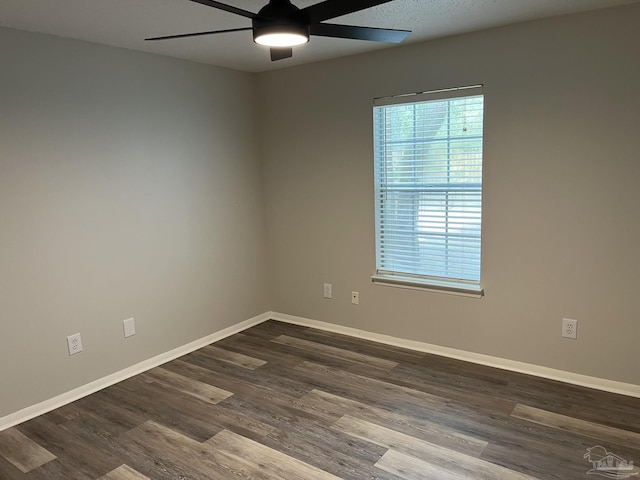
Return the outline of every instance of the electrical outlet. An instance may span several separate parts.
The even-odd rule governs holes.
[[[570,319],[562,318],[562,337],[573,339],[577,339],[577,327],[578,321]]]
[[[352,304],[357,305],[359,304],[359,292],[355,291],[352,291]]]
[[[324,298],[331,299],[332,299],[332,284],[326,283],[324,285]]]
[[[135,326],[135,322],[134,318],[128,318],[130,319],[123,320],[124,338],[132,336],[136,334]]]
[[[67,337],[68,348],[69,350],[69,355],[74,355],[83,351],[82,341],[80,333],[76,333]]]

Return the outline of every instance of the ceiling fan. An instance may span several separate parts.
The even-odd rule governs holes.
[[[248,18],[253,22],[251,27],[238,28],[155,37],[144,39],[151,41],[181,38],[248,30],[252,30],[255,44],[270,46],[271,60],[274,61],[292,57],[292,47],[309,42],[309,35],[393,43],[401,43],[411,31],[324,23],[328,20],[389,2],[394,0],[328,0],[300,9],[287,0],[271,0],[257,14],[213,0],[189,0],[194,2]]]

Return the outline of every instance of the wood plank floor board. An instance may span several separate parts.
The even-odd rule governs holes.
[[[284,409],[299,417],[304,417],[309,418],[318,423],[328,425],[334,422],[336,419],[335,413],[327,411],[308,401],[307,397],[292,397],[282,394],[272,392],[271,394],[265,397],[269,403]]]
[[[99,452],[110,459],[115,459],[113,464],[125,464],[135,470],[141,459],[139,455],[127,445],[123,445],[122,439],[127,433],[141,427],[137,426],[132,429],[122,430],[116,435],[107,434],[108,428],[101,429],[99,425],[108,425],[111,420],[110,418],[103,418],[101,422],[97,424],[92,421],[88,424],[83,418],[76,418],[59,425],[59,428],[63,430],[78,441],[89,448],[93,451]],[[110,472],[114,471],[114,467],[110,469],[106,468],[100,473],[105,475]],[[147,458],[147,468],[150,462]],[[100,417],[99,413],[94,416]]]
[[[153,480],[205,480],[240,478],[250,478],[247,476],[235,475],[226,467],[227,463],[223,456],[218,456],[219,463],[209,457],[217,452],[211,452],[201,443],[166,426],[151,420],[122,435],[119,440],[119,445],[125,452],[126,464],[137,471]],[[198,459],[195,465],[191,464],[190,460],[195,455]],[[207,461],[211,461],[211,465],[206,465]]]
[[[321,343],[298,338],[286,335],[281,335],[272,340],[272,342],[296,348],[302,350],[307,353],[314,352],[321,355],[366,365],[368,367],[375,367],[384,370],[389,370],[397,366],[397,362],[391,361],[383,358],[379,358],[345,349]]]
[[[202,444],[154,422],[149,422],[125,434],[126,439],[135,442],[146,457],[162,456],[165,466],[174,471],[191,472],[188,478],[195,480],[205,479],[210,480],[235,478],[258,479],[309,478],[329,479],[335,478],[317,469],[273,449],[229,431],[224,430]],[[184,473],[178,473],[178,478],[186,478]]]
[[[561,413],[569,412],[575,403],[591,402],[589,395],[582,392],[580,387],[570,386],[572,388],[565,388],[561,382],[556,382],[546,379],[540,379],[541,383],[534,388],[534,384],[530,384],[524,379],[518,378],[509,382],[505,388],[496,389],[495,394],[496,398],[508,398],[518,403],[522,403],[530,405],[534,407]]]
[[[395,431],[347,416],[343,416],[333,427],[344,432],[388,448],[390,452],[396,452],[418,460],[424,469],[428,469],[427,465],[452,473],[462,478],[484,479],[488,480],[499,479],[524,479],[532,480],[530,476],[514,470],[471,456],[432,444]],[[378,465],[384,464],[390,459],[383,460]]]
[[[182,361],[210,370],[214,374],[219,374],[226,375],[226,378],[235,378],[246,383],[252,384],[292,395],[297,395],[301,396],[308,392],[309,388],[302,382],[296,381],[290,377],[281,375],[282,370],[276,365],[267,364],[255,370],[250,370],[227,363],[223,362],[216,362],[197,351],[182,357]],[[229,390],[229,388],[223,384],[214,384],[218,387]]]
[[[246,459],[254,465],[256,470],[263,474],[267,474],[268,478],[294,480],[306,480],[310,479],[325,480],[340,480],[336,476],[282,453],[277,450],[245,438],[225,429],[211,439],[207,443],[229,454],[238,459]]]
[[[232,396],[220,404],[230,410],[248,415],[278,430],[289,428],[301,428],[300,425],[305,426],[309,424],[318,425],[326,425],[330,422],[312,412],[301,410],[292,405],[268,402],[258,402],[253,399],[246,399],[240,396]]]
[[[452,400],[482,408],[487,408],[501,411],[506,414],[510,413],[517,403],[510,394],[509,386],[512,379],[526,376],[515,372],[509,372],[499,369],[446,358],[438,358],[434,360],[435,355],[427,355],[425,364],[416,366],[407,364],[403,364],[395,368],[390,372],[389,376],[394,382],[405,383],[413,382],[416,388],[420,388],[426,391],[432,391],[436,394],[440,394]],[[478,373],[474,376],[474,367],[478,369]],[[549,400],[554,397],[550,393]],[[455,369],[459,365],[459,372]]]
[[[98,439],[108,442],[122,434],[130,429],[130,427],[126,427],[114,421],[110,418],[104,417],[98,412],[87,410],[85,415],[81,418],[76,418],[60,424],[57,426],[62,430],[68,432],[73,435],[77,433],[81,435],[86,435],[93,440]]]
[[[590,422],[524,405],[518,404],[512,413],[512,416],[517,418],[549,427],[569,432],[620,445],[627,445],[633,448],[640,449],[640,433],[630,431],[612,427],[598,423]]]
[[[567,385],[556,381],[545,379],[540,379],[540,384],[535,383],[531,378],[523,375],[515,381],[510,382],[510,388],[505,394],[513,394],[513,398],[520,403],[565,415],[607,425],[616,428],[622,428],[640,433],[640,416],[637,412],[637,398],[595,390],[575,385]],[[612,407],[604,409],[599,405],[611,405]],[[544,397],[547,392],[549,397]]]
[[[259,441],[263,444],[278,449],[304,462],[330,472],[335,468],[350,478],[362,478],[363,472],[374,471],[371,467],[384,452],[375,446],[351,439],[344,435],[337,435],[330,429],[329,425],[334,422],[335,418],[328,422],[324,422],[317,418],[316,413],[317,409],[309,408],[311,415],[305,416],[286,407],[274,408],[267,404],[259,407],[249,406],[243,404],[231,405],[238,398],[231,398],[222,403],[231,408],[236,408],[258,418],[262,421],[271,423],[275,428],[274,432]]]
[[[392,345],[388,345],[360,338],[346,336],[342,334],[310,328],[305,329],[307,330],[287,334],[298,338],[325,344],[370,356],[389,359],[398,363],[409,363],[420,362],[427,354],[423,352],[412,350]]]
[[[130,466],[138,472],[154,480],[173,480],[178,479],[201,480],[217,480],[223,478],[224,467],[216,465],[205,472],[200,471],[207,468],[202,466],[199,459],[202,455],[199,450],[201,443],[150,420],[123,435],[120,440],[121,444],[131,455]],[[193,463],[193,457],[199,458],[197,462]]]
[[[207,403],[217,403],[234,394],[233,393],[214,386],[207,383],[201,382],[160,367],[156,367],[140,375],[141,379],[162,384],[163,386],[178,390],[183,393],[194,397]]]
[[[298,396],[292,396],[282,392],[288,389],[274,389],[265,387],[261,385],[257,385],[246,380],[208,370],[207,373],[202,373],[202,378],[212,382],[225,388],[232,388],[236,391],[235,395],[241,397],[251,403],[262,405],[271,405],[289,410],[302,409],[296,414],[301,414],[304,408],[303,404]],[[328,422],[335,420],[333,417],[325,418],[323,412],[319,411],[313,414],[314,419],[320,420],[324,418]],[[219,404],[226,407],[235,403],[232,398],[227,401],[223,401]],[[176,361],[175,365],[183,366],[187,362],[179,363]],[[167,365],[167,369],[173,368],[171,365]],[[307,387],[300,393],[306,393]],[[193,369],[194,367],[190,365],[186,368]],[[314,413],[307,410],[308,415]],[[194,366],[197,368],[202,369],[202,367]]]
[[[440,357],[432,354],[425,354],[419,361],[411,362],[404,362],[396,369],[399,371],[406,371],[411,375],[429,380],[434,380],[440,383],[449,384],[456,386],[464,386],[467,382],[472,388],[484,386],[494,388],[507,385],[509,380],[508,375],[505,375],[505,371],[500,369],[466,362],[444,357]]]
[[[371,442],[384,448],[397,450],[417,458],[421,458],[429,454],[429,451],[436,450],[453,454],[455,451],[392,429],[364,420],[359,419],[349,415],[345,415],[333,424],[332,428],[360,439]],[[483,452],[479,451],[476,455],[467,455],[470,457],[477,457]]]
[[[126,465],[121,465],[121,466],[105,475],[98,480],[150,480],[148,477],[138,472],[130,467]]]
[[[547,444],[546,449],[532,448],[526,443],[505,443],[493,442],[486,448],[481,457],[485,461],[508,468],[516,468],[525,473],[540,480],[566,480],[600,478],[585,475],[591,466],[583,457],[587,448],[594,446],[587,443],[575,442],[565,448],[559,449],[552,443]]]
[[[448,480],[475,480],[474,477],[463,477],[457,472],[453,472],[437,465],[430,464],[397,451],[389,450],[383,456],[376,464],[377,467],[387,472],[395,474],[404,480],[423,480],[427,479]]]
[[[603,409],[598,406],[606,402],[596,400],[591,402],[587,405],[574,404],[569,408],[559,412],[554,412],[587,421],[604,424],[613,428],[617,428],[640,433],[640,419],[637,412],[632,408],[618,403],[615,411],[607,409]]]
[[[367,358],[360,355],[350,359],[348,354],[341,349],[339,354],[330,355],[328,350],[323,350],[322,348],[304,349],[278,342],[270,341],[270,349],[275,353],[291,356],[295,356],[303,361],[292,366],[294,367],[304,362],[317,363],[340,370],[358,375],[371,375],[376,373],[382,376],[387,375],[390,369],[388,364],[369,364],[362,360],[358,361],[354,361],[356,358],[361,359]]]
[[[523,436],[509,440],[499,439],[490,443],[481,456],[485,460],[508,467],[516,465],[525,472],[544,480],[558,480],[583,478],[592,465],[583,457],[588,449],[597,445],[599,441],[577,434],[562,431],[541,425],[536,425],[528,429],[524,420],[519,420],[527,432],[532,433],[530,437]],[[609,451],[631,460],[640,458],[640,451],[611,443],[603,442]]]
[[[74,443],[81,445],[86,450],[81,454],[76,451],[75,455],[79,455],[82,460],[97,452],[106,460],[100,463],[91,461],[98,475],[107,473],[114,470],[114,466],[123,463],[135,465],[140,461],[140,456],[136,455],[132,450],[121,443],[121,436],[132,430],[129,428],[125,429],[112,414],[103,416],[101,412],[87,410],[85,415],[79,416],[59,425],[58,429],[66,434],[66,438],[72,438]],[[80,478],[95,479],[97,475],[91,471],[90,475],[85,469],[75,470],[76,463],[72,464],[64,463],[58,467],[64,471],[72,470],[74,475],[81,473]],[[54,469],[45,471],[44,478],[73,478],[68,474]],[[86,398],[78,401],[77,403],[83,403]],[[47,466],[56,464],[53,462]]]
[[[591,417],[585,419],[601,418],[603,413],[589,406],[604,403],[616,403],[615,411],[610,410],[606,412],[612,426],[625,425],[640,432],[640,418],[633,413],[637,411],[637,399],[595,390],[575,385],[569,385],[553,380],[533,377],[522,374],[431,355],[427,355],[430,367],[413,371],[412,365],[404,364],[391,371],[391,376],[397,376],[401,372],[408,372],[408,378],[418,377],[438,385],[457,384],[474,393],[483,393],[506,405],[520,402],[572,416],[584,415],[585,410],[591,413]],[[478,385],[472,384],[464,385],[465,377],[472,382],[480,381]],[[478,374],[474,376],[474,370],[478,370]],[[493,377],[502,379],[496,382]]]
[[[333,414],[335,418],[334,423],[345,415],[364,420],[393,430],[407,435],[419,440],[423,440],[473,456],[479,456],[489,443],[487,442],[461,433],[433,422],[426,418],[417,418],[399,414],[392,410],[387,410],[370,406],[366,404],[318,390],[314,390],[307,396],[302,399],[306,404]]]
[[[242,332],[242,333],[253,336],[261,336],[269,340],[283,334],[288,335],[295,335],[299,332],[305,332],[309,330],[314,330],[308,327],[299,325],[289,324],[274,320],[268,320]]]
[[[248,369],[253,370],[262,366],[267,362],[264,360],[247,355],[236,353],[214,345],[207,345],[198,351],[204,355],[208,356],[213,360],[225,362],[237,366]]]
[[[0,479],[5,480],[25,480],[28,478],[26,474],[17,467],[8,461],[4,456],[0,454]]]
[[[311,465],[315,466],[346,480],[359,480],[363,478],[375,478],[389,480],[399,480],[396,476],[381,472],[374,466],[376,461],[385,453],[385,449],[367,442],[334,432],[333,433],[327,426],[315,425],[307,425],[302,428],[294,428],[284,429],[263,439],[262,443]]]
[[[73,472],[71,478],[90,478],[94,479],[115,468],[122,462],[105,450],[97,449],[92,445],[85,442],[77,436],[42,418],[36,418],[16,427],[23,433],[28,436],[35,442],[56,456],[56,460],[44,464],[39,468],[34,470],[49,471],[48,466],[67,472]]]
[[[32,440],[16,428],[11,428],[4,431],[0,432],[0,454],[8,461],[24,473],[26,473],[38,467],[55,459],[55,455]]]
[[[222,348],[247,355],[255,354],[255,351],[259,351],[262,358],[269,364],[279,365],[286,368],[290,368],[305,361],[294,350],[290,353],[286,352],[282,349],[272,349],[273,342],[262,337],[255,336],[242,333],[225,338],[218,343]]]
[[[237,433],[252,439],[263,437],[275,431],[274,427],[261,422],[257,419],[245,414],[236,412],[226,407],[223,402],[210,407],[211,413],[215,418],[215,422],[221,429],[231,429]],[[215,382],[222,377],[201,367],[196,366],[180,360],[176,360],[164,365],[164,368],[177,371],[183,374],[198,375],[201,381],[211,381]],[[259,386],[252,386],[248,384],[243,386],[240,381],[235,383],[234,388],[237,392],[233,395],[240,395],[262,401],[268,401],[279,393]],[[234,381],[231,377],[227,382],[231,385]]]
[[[476,382],[472,385],[468,383],[461,385],[455,382],[448,380],[442,382],[432,379],[428,380],[420,376],[415,374],[416,366],[409,371],[395,368],[386,375],[387,381],[391,381],[395,384],[418,390],[447,399],[450,402],[456,402],[470,407],[489,411],[505,415],[509,415],[517,403],[507,399],[497,398],[491,393],[495,387],[480,384],[480,382]],[[385,378],[376,376],[379,379]]]
[[[291,368],[305,361],[319,363],[357,374],[368,374],[376,371],[383,375],[387,374],[390,366],[398,362],[384,362],[379,365],[366,363],[367,356],[353,354],[340,348],[336,355],[330,355],[328,350],[323,350],[321,344],[316,344],[316,348],[308,349],[300,348],[280,342],[275,342],[270,339],[266,339],[261,336],[254,337],[248,334],[244,336],[247,340],[246,346],[250,346],[256,349],[266,350],[270,353],[269,363],[266,368],[273,368],[277,366],[283,366],[287,368]],[[237,349],[237,341],[234,346],[235,339],[231,337],[224,340],[224,345],[231,345],[231,349]],[[264,359],[268,358],[263,354]]]
[[[182,471],[191,472],[187,475],[195,480],[225,480],[231,478],[269,478],[265,476],[261,477],[260,466],[255,465],[249,458],[236,458],[232,455],[225,454],[219,446],[211,442],[214,437],[204,442],[199,442],[192,439],[155,422],[150,421],[125,434],[126,438],[136,443],[141,449],[146,450],[146,454],[150,459],[160,455],[175,468]],[[251,452],[246,452],[244,457],[249,457]]]
[[[453,374],[446,371],[436,371],[426,364],[422,365],[408,365],[404,364],[397,367],[392,371],[391,376],[399,380],[403,379],[411,379],[419,381],[421,385],[437,385],[441,387],[447,387],[461,391],[468,391],[475,392],[496,398],[495,391],[507,383],[501,382],[494,378],[486,375],[482,376],[474,377],[468,374]]]
[[[378,406],[421,411],[442,409],[448,401],[441,397],[410,388],[333,368],[313,362],[305,362],[295,367],[293,371],[314,384],[315,388],[339,395],[361,400],[370,404]]]
[[[290,397],[301,397],[310,391],[310,387],[307,383],[289,375],[290,369],[281,365],[269,363],[262,367],[258,370],[250,372],[250,375],[238,375],[238,370],[221,370],[216,367],[213,371],[215,374],[219,373],[225,376],[226,379],[234,379],[234,381],[243,381],[247,385],[252,385],[260,387],[265,390],[269,390]]]
[[[137,377],[137,382],[122,382],[111,387],[104,393],[114,401],[132,410],[140,412],[148,418],[169,426],[197,440],[206,440],[223,428],[216,423],[214,406],[189,395],[182,394],[176,390],[167,388],[157,383],[149,383]]]
[[[640,400],[409,350],[270,320],[5,431],[1,435],[23,434],[29,442],[11,442],[11,451],[0,448],[0,480],[190,480],[295,479],[396,480],[497,479],[580,480],[592,466],[583,455],[596,444],[629,461],[640,464]],[[29,459],[30,441],[56,457],[42,464],[22,465],[24,473],[7,459],[19,456]]]
[[[477,407],[500,412],[508,416],[515,406],[515,402],[496,398],[492,393],[495,388],[495,378],[491,378],[488,384],[481,379],[475,379],[468,384],[462,385],[458,382],[433,380],[424,380],[420,372],[429,368],[416,362],[409,365],[404,365],[396,367],[389,371],[381,371],[374,368],[369,368],[362,370],[366,377],[383,381],[389,381],[398,386],[404,387],[445,398],[450,401],[457,401]],[[338,368],[337,366],[325,361],[323,365]],[[345,368],[341,368],[351,373],[361,373]],[[491,369],[494,375],[500,370]],[[435,378],[440,378],[445,375],[442,374]]]
[[[363,472],[375,473],[371,467],[383,452],[357,441],[351,441],[345,436],[333,435],[329,427],[316,419],[314,415],[304,416],[286,409],[275,409],[268,405],[250,413],[265,422],[269,422],[276,427],[277,431],[262,439],[261,443],[281,450],[307,463],[331,472],[335,467],[346,478],[362,478]],[[242,411],[248,411],[247,405],[236,405]],[[239,399],[232,397],[223,403],[229,404]]]
[[[99,428],[102,435],[110,435],[114,436],[119,435],[122,431],[126,431],[143,423],[148,419],[144,413],[139,410],[122,403],[113,401],[109,394],[109,389],[92,394],[73,403],[76,407],[75,411],[77,414],[63,422],[59,422],[60,425],[78,419],[92,423],[91,416],[95,416],[100,417],[94,422],[97,424],[102,422],[102,426],[96,425],[96,429]],[[49,418],[47,413],[44,417]]]
[[[360,354],[370,358],[381,353],[386,354],[394,364],[406,358],[415,359],[421,358],[422,353],[403,350],[410,353],[403,355],[396,353],[394,349],[402,350],[398,347],[393,347],[389,350],[382,348],[358,348],[359,339],[354,342],[342,341],[338,346],[342,354],[333,358],[327,358],[326,352],[318,351],[307,351],[303,353],[294,348],[287,348],[284,343],[274,346],[272,339],[264,335],[253,335],[249,333],[242,333],[226,338],[220,342],[221,346],[245,354],[256,351],[256,349],[262,350],[261,356],[270,363],[282,364],[291,367],[305,361],[315,361],[326,362],[337,367],[351,368],[354,373],[367,371],[375,365],[365,363],[362,369],[362,363],[346,361],[346,352]],[[334,341],[334,337],[310,334],[309,329],[304,329],[300,329],[290,333],[294,335],[278,335],[310,341],[319,344],[329,341]],[[381,368],[383,373],[388,371],[388,364],[384,363]],[[329,333],[316,330],[312,331],[316,333]],[[339,334],[339,338],[350,338]],[[366,342],[372,344],[375,342]]]
[[[547,452],[550,444],[558,451],[566,451],[576,445],[582,445],[583,438],[570,433],[546,427],[509,416],[491,414],[481,410],[476,410],[452,403],[442,410],[432,414],[432,421],[469,436],[486,441],[490,445],[496,443],[516,446],[526,444],[526,448],[533,452]]]
[[[94,480],[96,477],[92,474],[86,472],[74,465],[74,461],[55,460],[36,469],[30,472],[26,477],[30,480],[49,480],[53,479],[76,480]]]
[[[499,398],[507,398],[515,402],[565,415],[606,424],[610,426],[629,429],[640,433],[640,417],[637,413],[637,398],[591,389],[577,385],[569,385],[555,380],[540,378],[509,372],[511,379],[505,388],[496,389],[495,396]],[[607,409],[601,409],[599,405],[609,405]]]
[[[417,458],[391,448],[381,459],[378,463],[379,467],[398,474],[407,480],[423,480],[427,478],[442,479],[485,480],[539,480],[534,477],[481,460],[471,457],[466,458],[446,451],[439,451],[429,450],[427,457]]]
[[[481,415],[472,415],[467,411],[454,409],[436,413],[445,415],[452,428],[465,429],[470,434],[487,440],[488,445],[482,453],[480,458],[505,467],[517,470],[540,479],[553,480],[580,478],[577,472],[584,472],[587,465],[582,458],[587,448],[593,446],[592,441],[582,436],[536,424],[512,417],[496,417]],[[616,445],[608,445],[615,450]]]
[[[65,422],[79,417],[83,415],[84,411],[79,407],[78,402],[74,402],[62,406],[52,411],[46,413],[42,415],[44,417],[48,420],[55,424],[60,424]]]

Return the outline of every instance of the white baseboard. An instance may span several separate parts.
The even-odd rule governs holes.
[[[631,384],[574,373],[536,365],[451,348],[379,334],[357,329],[271,311],[270,315],[272,319],[284,322],[318,329],[360,338],[386,344],[474,363],[549,379],[599,390],[640,398],[640,385]]]
[[[423,352],[531,375],[595,389],[640,398],[640,385],[631,384],[578,374],[550,368],[456,349],[379,334],[339,325],[276,312],[267,312],[151,358],[127,368],[47,400],[0,418],[0,431],[11,427],[65,405],[131,377],[249,328],[270,319],[332,332]]]
[[[270,319],[272,312],[267,312],[186,344],[109,375],[57,396],[0,418],[0,431],[1,431],[89,395],[131,377],[184,355]]]

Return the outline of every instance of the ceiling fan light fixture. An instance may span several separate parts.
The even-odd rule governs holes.
[[[293,47],[308,43],[310,35],[325,37],[395,43],[401,43],[411,31],[326,23],[323,23],[328,20],[364,10],[379,5],[394,1],[395,0],[322,0],[300,9],[288,0],[270,0],[256,13],[229,5],[217,0],[190,0],[190,1],[234,14],[251,20],[251,27],[244,27],[147,38],[144,40],[162,40],[200,36],[247,30],[252,30],[254,43],[269,47],[271,60],[276,61],[292,57]]]
[[[284,26],[267,26],[254,29],[254,42],[258,44],[273,47],[291,47],[301,45],[307,43],[309,39],[308,29],[303,26],[289,25]]]

